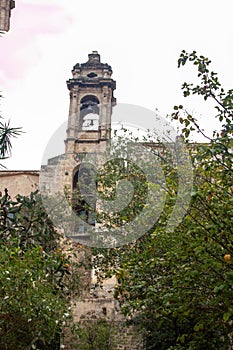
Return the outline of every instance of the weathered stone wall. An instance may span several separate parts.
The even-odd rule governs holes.
[[[98,321],[103,320],[107,322],[107,325],[110,329],[110,334],[112,338],[113,350],[144,350],[144,343],[142,334],[135,326],[127,324],[125,317],[122,315],[118,301],[114,297],[114,286],[116,282],[111,279],[108,279],[103,282],[102,288],[98,287],[92,289],[81,298],[73,301],[72,308],[74,322],[84,326],[90,324],[94,324],[93,332],[97,331],[94,325],[98,326]],[[74,341],[71,336],[65,338],[63,345],[66,350],[72,350],[79,349],[77,339]]]
[[[52,158],[48,160],[48,164],[41,167],[39,186],[43,194],[47,193],[51,195],[54,195],[59,192],[63,194],[65,188],[72,190],[72,186],[73,172],[75,164],[76,164],[72,154],[64,154],[59,156]]]
[[[32,192],[33,192],[38,189],[39,175],[39,171],[0,171],[0,191],[3,196],[6,188],[8,190],[8,194],[12,197],[14,197],[19,194],[27,196]]]
[[[10,22],[11,8],[12,10],[15,6],[15,1],[11,0],[1,0],[0,3],[0,31],[9,31],[10,27]]]
[[[110,336],[111,350],[145,350],[145,344],[142,336],[139,330],[135,326],[129,325],[124,322],[118,321],[109,321],[108,327],[110,328]],[[62,349],[67,350],[81,350],[84,348],[79,345],[79,341],[78,338],[71,334],[69,328],[65,332],[67,336],[70,332],[70,336],[65,338],[65,342],[62,342]],[[89,325],[93,325],[93,333],[98,332],[98,324],[96,319],[91,319],[93,320],[86,321],[81,324],[82,327],[85,327]],[[97,326],[97,328],[94,327]],[[103,322],[103,317],[102,320]],[[90,336],[91,338],[91,333]]]
[[[136,327],[135,327],[131,325],[130,326],[123,322],[116,322],[115,324],[116,330],[115,337],[117,345],[116,346],[116,350],[141,350],[145,349],[143,338],[141,334]]]

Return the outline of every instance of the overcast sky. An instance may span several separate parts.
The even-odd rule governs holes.
[[[191,81],[195,75],[194,70],[191,65],[181,69],[177,69],[177,60],[182,49],[189,51],[194,50],[212,59],[212,70],[219,72],[220,80],[226,89],[233,88],[233,74],[232,66],[233,58],[232,0],[224,0],[220,1],[202,0],[191,1],[183,0],[144,1],[122,0],[115,1],[99,0],[80,1],[76,0],[16,0],[16,8],[12,11],[10,31],[0,39],[0,89],[5,97],[1,102],[1,113],[6,119],[10,119],[12,126],[22,126],[25,133],[13,142],[13,157],[4,163],[10,169],[40,169],[43,153],[49,140],[56,129],[68,119],[69,95],[65,82],[71,77],[71,69],[77,62],[81,63],[87,61],[88,53],[96,49],[100,54],[102,62],[110,64],[113,69],[113,77],[117,83],[115,94],[118,102],[134,104],[154,110],[158,109],[162,115],[169,114],[175,104],[184,103],[191,112],[196,114],[207,128],[213,125],[211,105],[204,105],[199,98],[183,99],[180,87],[183,81]]]

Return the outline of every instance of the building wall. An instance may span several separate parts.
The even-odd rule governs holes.
[[[5,189],[7,189],[8,193],[11,197],[14,197],[19,194],[27,196],[32,192],[36,191],[38,187],[39,177],[39,171],[11,171],[5,170],[7,171],[0,171],[0,192],[1,192],[3,196],[5,192]]]
[[[0,3],[0,31],[9,31],[10,27],[10,21],[11,11],[15,6],[15,1],[11,0],[1,0]]]

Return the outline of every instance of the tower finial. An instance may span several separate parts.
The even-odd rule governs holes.
[[[92,51],[92,53],[88,55],[89,61],[90,63],[90,61],[93,62],[100,62],[100,54],[99,56],[98,51]]]

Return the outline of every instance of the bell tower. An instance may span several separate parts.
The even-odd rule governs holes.
[[[111,120],[112,108],[116,103],[113,93],[116,87],[116,82],[111,78],[112,74],[111,66],[105,63],[101,63],[100,56],[96,50],[88,55],[88,62],[75,65],[72,70],[73,78],[67,81],[67,86],[70,92],[70,103],[67,133],[65,143],[66,147],[65,154],[76,154],[101,151],[106,147],[106,141],[110,139],[111,127]]]
[[[87,153],[100,154],[105,151],[108,142],[111,136],[111,119],[113,106],[116,105],[116,100],[113,94],[116,87],[116,83],[112,78],[112,69],[110,65],[101,62],[100,56],[96,50],[88,55],[88,61],[85,63],[77,63],[73,68],[72,73],[73,77],[67,81],[67,86],[70,93],[70,101],[68,121],[66,130],[65,149],[65,153],[61,154],[49,159],[46,165],[42,165],[41,170],[39,184],[40,190],[43,194],[54,195],[58,193],[72,193],[77,186],[78,176],[81,163]]]

